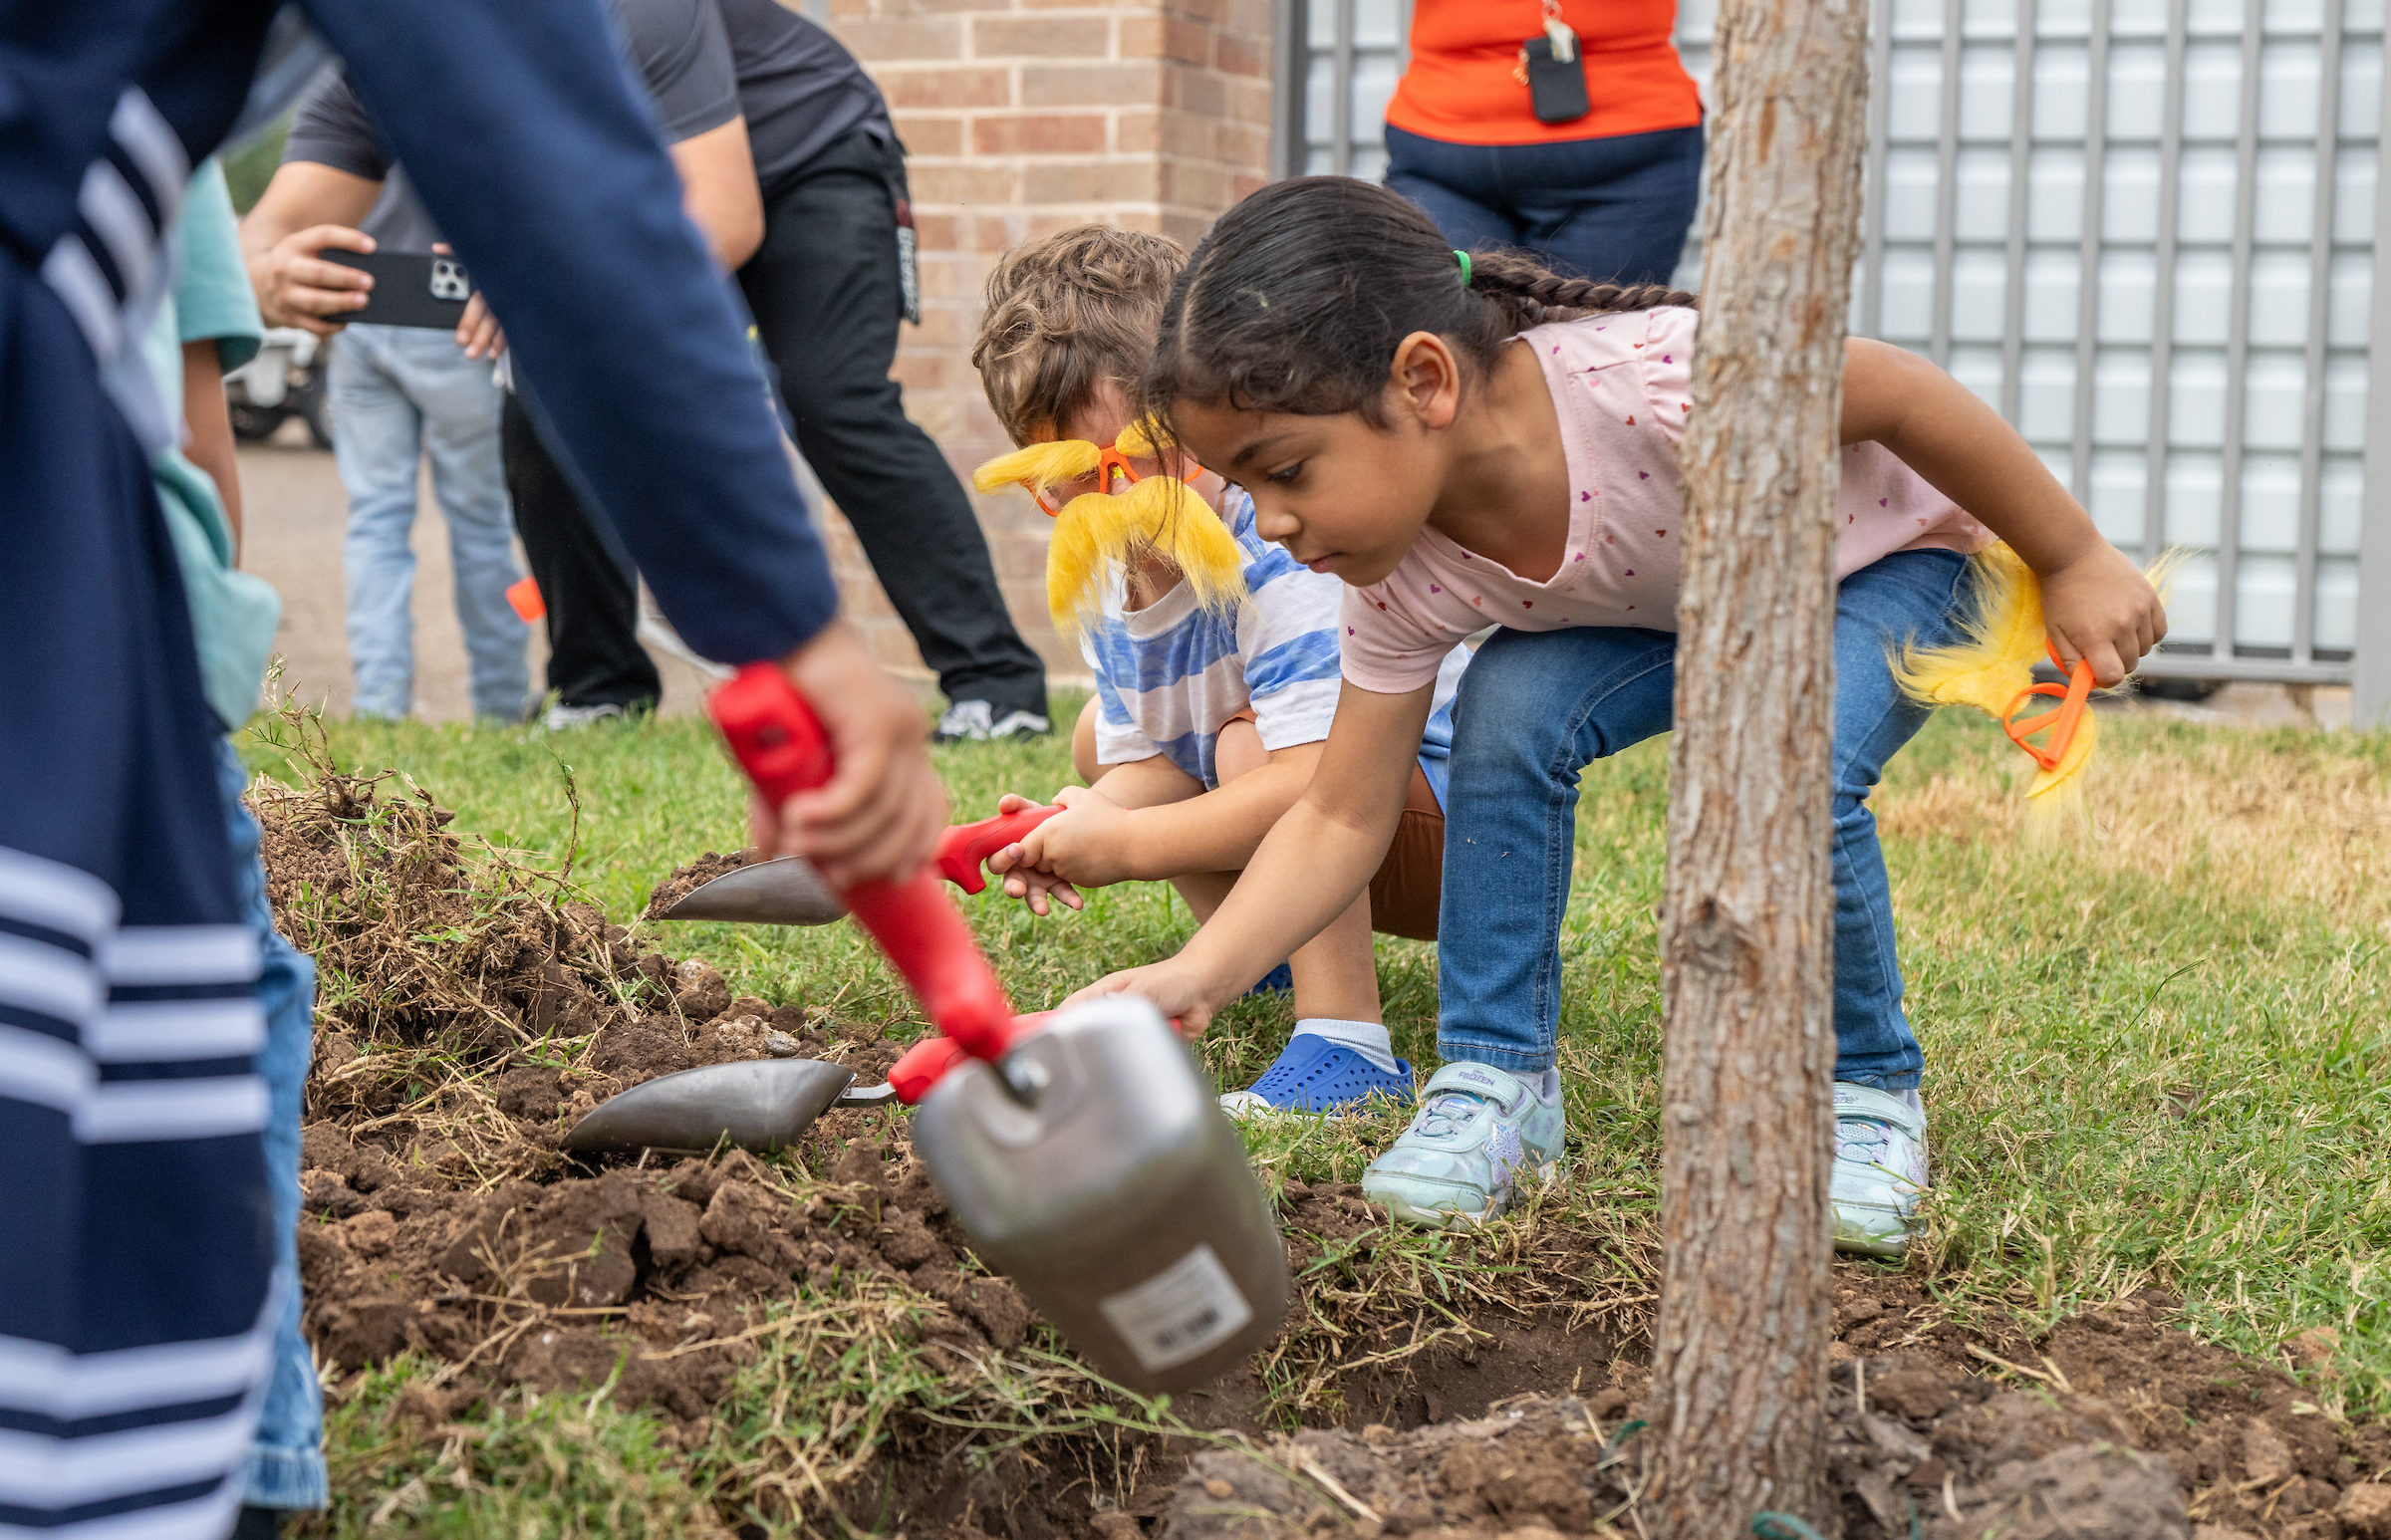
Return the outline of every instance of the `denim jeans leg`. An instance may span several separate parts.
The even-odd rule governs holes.
[[[1487,194],[1484,175],[1494,151],[1486,146],[1457,144],[1428,138],[1391,126],[1384,130],[1390,157],[1384,184],[1425,212],[1456,249],[1511,248],[1521,245],[1521,230],[1515,218]]]
[[[489,360],[467,360],[446,333],[422,332],[405,339],[401,380],[422,417],[422,444],[430,460],[434,492],[447,524],[455,606],[468,654],[473,708],[477,716],[513,722],[524,716],[529,688],[526,627],[507,602],[505,590],[522,576],[513,554],[513,521],[500,452],[501,392],[491,379]]]
[[[322,1449],[323,1418],[320,1382],[303,1332],[295,1235],[301,1200],[299,1180],[303,1087],[312,1056],[315,965],[276,932],[266,898],[258,827],[240,799],[247,777],[229,741],[219,747],[219,775],[246,922],[259,939],[261,966],[258,995],[267,1041],[256,1062],[269,1094],[269,1119],[263,1138],[275,1229],[276,1265],[286,1281],[287,1305],[275,1335],[270,1379],[247,1468],[244,1503],[278,1509],[310,1509],[328,1506],[328,1477]]]
[[[336,423],[336,461],[351,504],[343,558],[348,590],[347,630],[355,682],[351,707],[359,714],[398,717],[411,711],[413,677],[411,592],[415,561],[408,541],[416,506],[421,420],[393,366],[390,327],[352,325],[335,341],[329,376],[330,399]]]
[[[1868,799],[1887,761],[1918,732],[1932,712],[1905,695],[1891,677],[1890,653],[1906,641],[1935,646],[1955,641],[1967,561],[1955,552],[1921,551],[1890,556],[1844,579],[1837,596],[1833,834],[1835,872],[1834,1018],[1837,1042],[1835,1079],[1899,1092],[1919,1085],[1925,1060],[1905,1014],[1888,875]]]
[[[1571,881],[1581,767],[1668,729],[1674,686],[1674,637],[1641,630],[1584,628],[1542,633],[1499,631],[1481,645],[1463,676],[1457,702],[1447,815],[1441,911],[1439,1053],[1446,1060],[1483,1063],[1525,1075],[1554,1064],[1561,988],[1559,941]]]

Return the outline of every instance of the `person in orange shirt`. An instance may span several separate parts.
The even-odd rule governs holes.
[[[1702,103],[1674,48],[1675,0],[1416,0],[1410,64],[1386,112],[1387,185],[1424,210],[1456,248],[1522,247],[1561,274],[1626,284],[1667,283],[1676,267],[1697,202],[1703,147]]]

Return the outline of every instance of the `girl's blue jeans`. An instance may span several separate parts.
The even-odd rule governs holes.
[[[1500,630],[1475,652],[1457,698],[1440,922],[1440,1053],[1445,1060],[1486,1063],[1516,1073],[1538,1073],[1554,1064],[1562,980],[1559,940],[1572,875],[1581,767],[1667,730],[1672,723],[1676,638],[1637,629],[1584,628],[1537,633]],[[1954,552],[1924,551],[1892,555],[1842,581],[1837,595],[1833,741],[1834,975],[1835,1079],[1899,1092],[1918,1085],[1924,1060],[1904,1014],[1888,878],[1867,799],[1885,765],[1931,714],[1904,694],[1890,677],[1889,652],[1905,640],[1932,646],[1955,642],[1968,561]]]

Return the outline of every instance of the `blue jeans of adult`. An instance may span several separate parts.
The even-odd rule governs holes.
[[[1424,210],[1455,248],[1509,247],[1525,249],[1562,275],[1625,283],[1668,283],[1679,263],[1698,198],[1705,134],[1700,125],[1643,133],[1514,145],[1465,144],[1427,137],[1387,125],[1385,135],[1390,158],[1385,184]]]
[[[477,716],[517,721],[526,709],[529,682],[525,626],[506,601],[506,591],[521,575],[514,558],[512,517],[501,465],[499,430],[501,398],[488,362],[467,360],[446,331],[352,324],[335,341],[329,379],[337,463],[351,503],[344,558],[348,587],[347,629],[355,678],[353,708],[359,715],[404,717],[414,701],[411,593],[416,561],[408,541],[417,510],[418,464],[429,455],[434,493],[448,525],[454,600],[468,654],[473,709]]]
[[[275,1509],[316,1509],[329,1505],[328,1474],[322,1449],[323,1415],[320,1384],[303,1330],[295,1236],[300,1207],[301,1119],[304,1084],[311,1063],[315,973],[313,962],[277,933],[266,896],[258,826],[241,800],[247,776],[228,740],[220,745],[218,771],[244,922],[258,937],[261,968],[257,995],[266,1025],[266,1045],[256,1062],[269,1094],[269,1120],[263,1136],[274,1228],[275,1264],[286,1280],[287,1307],[275,1331],[269,1384],[246,1467],[244,1504]]]
[[[1457,697],[1441,914],[1439,1053],[1448,1061],[1473,1061],[1529,1075],[1554,1065],[1562,980],[1559,940],[1574,862],[1575,817],[1582,766],[1668,730],[1672,723],[1676,638],[1640,629],[1583,628],[1539,633],[1500,630],[1476,650]],[[1836,598],[1833,789],[1835,1079],[1897,1092],[1918,1086],[1925,1061],[1904,1013],[1888,877],[1867,799],[1885,765],[1931,714],[1901,691],[1890,675],[1889,652],[1905,641],[1937,646],[1956,641],[1968,560],[1954,552],[1922,551],[1892,555],[1844,579]]]

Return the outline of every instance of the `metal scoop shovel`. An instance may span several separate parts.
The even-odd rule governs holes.
[[[803,858],[785,857],[737,868],[694,888],[662,913],[660,918],[795,925],[823,925],[844,917],[849,911]],[[948,829],[939,839],[933,864],[936,871],[968,894],[978,895],[987,885],[980,869],[988,858],[1062,810],[1060,806],[1037,806]]]
[[[887,1084],[855,1090],[853,1071],[820,1060],[768,1059],[696,1068],[659,1077],[613,1098],[583,1117],[567,1135],[563,1148],[578,1153],[626,1152],[635,1150],[707,1151],[723,1144],[763,1154],[795,1144],[821,1115],[834,1107],[880,1107],[896,1100],[897,1087]]]

